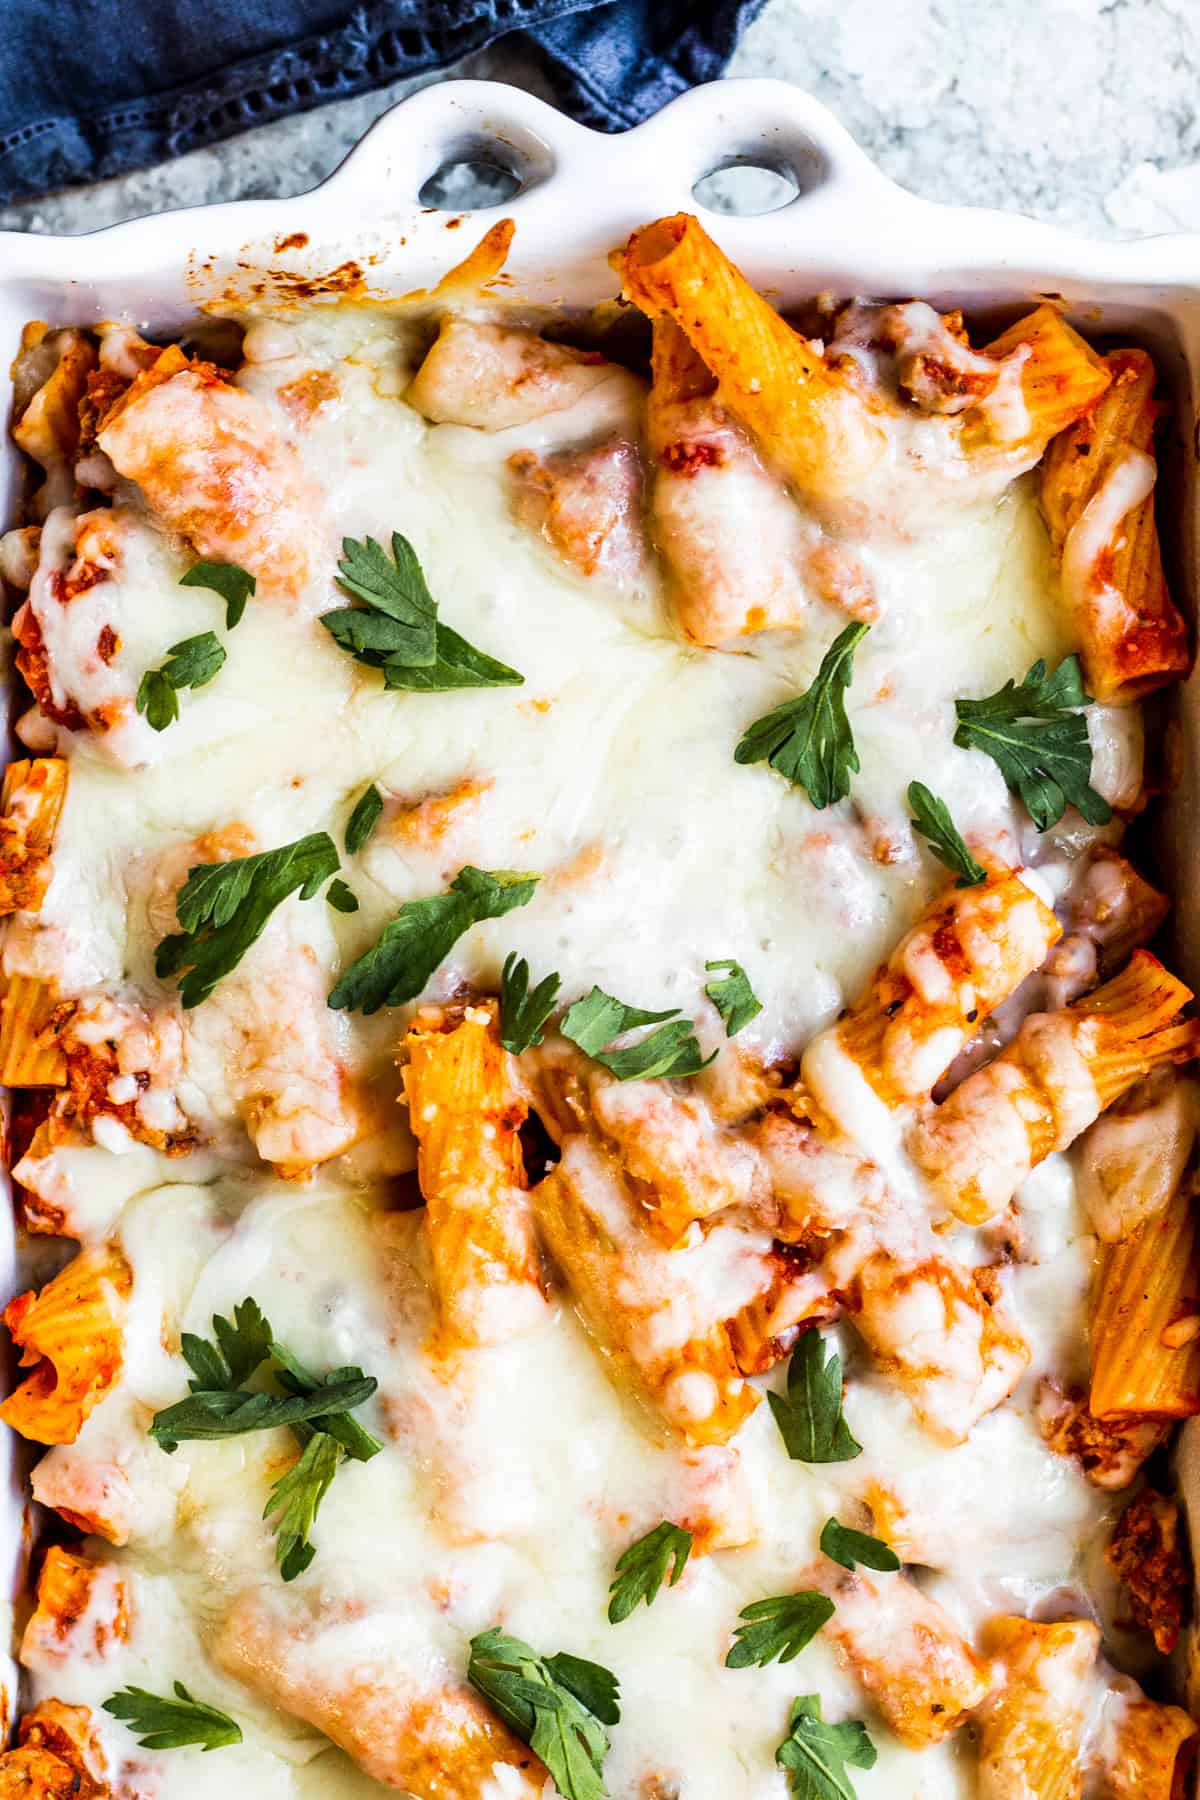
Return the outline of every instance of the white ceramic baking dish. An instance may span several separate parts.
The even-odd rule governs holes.
[[[697,88],[636,129],[612,138],[584,129],[521,90],[480,82],[451,82],[426,88],[385,115],[331,178],[311,193],[286,201],[244,202],[136,220],[81,239],[0,234],[0,361],[6,361],[25,319],[85,323],[104,318],[126,319],[156,334],[184,326],[209,302],[296,298],[306,288],[330,300],[361,278],[372,297],[388,298],[433,285],[494,221],[510,215],[518,227],[501,294],[515,304],[588,306],[616,292],[607,254],[637,224],[684,208],[705,214],[692,189],[708,172],[739,163],[769,166],[794,177],[799,192],[783,208],[757,217],[709,216],[709,227],[751,280],[784,307],[822,292],[927,300],[984,315],[1014,314],[1038,296],[1058,296],[1086,333],[1132,338],[1153,350],[1173,391],[1177,432],[1162,467],[1169,566],[1179,597],[1195,617],[1195,439],[1200,377],[1200,238],[1166,237],[1122,246],[1087,242],[1016,216],[935,205],[904,192],[878,172],[827,110],[802,92],[771,80],[737,80]],[[1200,892],[1186,847],[1200,843],[1200,712],[1195,678],[1174,706],[1184,778],[1156,832],[1174,873],[1176,961],[1194,983],[1200,975]],[[457,215],[422,207],[419,190],[438,168],[469,159],[501,164],[520,180],[520,191],[502,205]],[[24,1510],[11,1445],[0,1443],[0,1470],[10,1501],[0,1511],[0,1594],[21,1580]],[[16,456],[0,457],[0,522],[11,518],[19,479]],[[0,1223],[0,1290],[13,1292],[15,1252],[7,1226]],[[1200,1495],[1200,1432],[1183,1449]],[[11,1698],[14,1670],[0,1673]]]

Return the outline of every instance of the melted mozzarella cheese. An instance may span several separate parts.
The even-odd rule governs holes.
[[[313,1732],[250,1696],[211,1657],[222,1611],[246,1587],[279,1585],[263,1503],[289,1451],[285,1433],[158,1450],[144,1433],[149,1414],[182,1396],[187,1371],[165,1346],[253,1293],[281,1339],[315,1368],[361,1364],[381,1385],[364,1418],[386,1443],[374,1462],[343,1466],[321,1508],[315,1564],[285,1594],[349,1609],[321,1652],[340,1663],[381,1651],[400,1668],[438,1659],[461,1673],[470,1636],[498,1620],[545,1652],[567,1649],[613,1668],[624,1697],[605,1778],[617,1800],[784,1800],[774,1754],[796,1691],[820,1691],[828,1718],[864,1717],[862,1689],[820,1636],[795,1664],[737,1673],[722,1666],[741,1607],[793,1587],[829,1514],[886,1492],[909,1552],[962,1625],[1074,1581],[1077,1546],[1101,1512],[1095,1489],[1042,1445],[1031,1417],[1035,1380],[1079,1346],[1085,1257],[1065,1164],[1039,1172],[1033,1259],[1013,1268],[1007,1298],[1035,1353],[1015,1399],[951,1451],[934,1444],[846,1330],[850,1424],[865,1450],[853,1463],[811,1467],[786,1460],[767,1406],[716,1456],[663,1444],[607,1381],[602,1359],[565,1302],[528,1334],[445,1369],[432,1363],[419,1215],[387,1213],[381,1177],[413,1163],[392,1061],[404,1018],[322,1014],[318,997],[405,901],[441,890],[463,864],[538,872],[532,903],[464,935],[431,980],[435,999],[469,982],[494,991],[507,952],[562,973],[564,1001],[598,985],[641,1008],[681,1007],[713,1048],[720,1025],[703,996],[706,960],[737,957],[763,1006],[738,1043],[768,1059],[796,1053],[853,995],[944,879],[914,839],[903,796],[914,775],[944,797],[961,829],[1011,861],[1036,856],[1052,888],[1077,846],[1053,834],[1036,843],[991,760],[952,747],[954,695],[987,692],[1070,649],[1030,485],[952,509],[914,539],[862,546],[882,615],[858,650],[848,703],[862,765],[851,805],[820,813],[765,765],[737,767],[732,753],[747,725],[810,682],[842,618],[817,601],[803,633],[766,635],[727,655],[681,642],[655,586],[622,593],[570,573],[509,517],[503,462],[513,450],[562,442],[562,415],[492,434],[426,423],[401,400],[413,349],[403,330],[379,315],[343,313],[251,329],[243,385],[267,402],[323,492],[331,537],[408,535],[447,623],[524,674],[523,687],[430,695],[392,693],[339,649],[312,617],[341,602],[328,561],[294,613],[251,599],[216,681],[181,697],[181,720],[115,769],[103,743],[69,735],[71,779],[44,911],[6,942],[6,968],[54,966],[72,991],[127,987],[154,1006],[172,1003],[153,977],[153,949],[190,841],[237,824],[263,849],[324,828],[341,844],[347,813],[370,781],[389,802],[368,847],[343,870],[362,904],[350,918],[293,897],[214,999],[185,1017],[180,1103],[207,1145],[182,1160],[112,1141],[56,1152],[52,1176],[81,1235],[118,1233],[134,1270],[125,1377],[82,1428],[78,1454],[122,1468],[136,1497],[129,1543],[114,1554],[134,1588],[134,1633],[114,1663],[73,1665],[55,1691],[95,1706],[126,1681],[160,1690],[174,1678],[244,1722],[243,1747],[154,1758],[165,1800],[244,1792],[280,1800],[354,1800],[381,1791]],[[263,1172],[238,1124],[283,1041],[318,1091],[346,1082],[363,1140],[313,1185],[292,1188]],[[180,543],[147,523],[104,594],[148,667],[183,635],[223,626],[220,600],[178,585]],[[613,1562],[634,1537],[683,1507],[710,1508],[737,1547],[694,1557],[679,1584],[614,1630],[604,1617]],[[916,1755],[871,1718],[879,1763],[853,1776],[860,1800],[959,1800],[971,1791],[970,1750],[957,1739]],[[856,1075],[830,1068],[831,1108],[912,1206],[916,1182],[893,1120]],[[636,432],[629,382],[598,386],[589,428]],[[129,1732],[105,1722],[114,1749],[131,1752]],[[71,639],[53,648],[68,690]]]
[[[137,1423],[183,1391],[183,1364],[162,1350],[160,1325],[206,1334],[210,1319],[253,1291],[283,1342],[316,1368],[357,1361],[380,1379],[379,1396],[361,1415],[387,1446],[369,1465],[345,1464],[324,1502],[316,1530],[319,1558],[299,1584],[360,1617],[359,1632],[386,1632],[387,1655],[402,1670],[434,1653],[461,1667],[468,1637],[498,1619],[533,1643],[603,1661],[622,1681],[623,1709],[606,1772],[613,1795],[636,1796],[653,1773],[693,1800],[780,1800],[784,1790],[772,1756],[796,1688],[821,1691],[829,1716],[859,1716],[863,1703],[852,1676],[818,1637],[797,1664],[746,1672],[722,1667],[739,1610],[756,1598],[789,1591],[810,1560],[824,1520],[876,1484],[889,1486],[914,1526],[911,1554],[949,1572],[934,1589],[969,1629],[984,1610],[1024,1603],[1069,1577],[1077,1534],[1099,1515],[1092,1489],[1035,1438],[1024,1405],[987,1418],[960,1449],[945,1453],[916,1428],[896,1393],[854,1368],[847,1414],[865,1453],[852,1464],[811,1467],[786,1461],[765,1407],[738,1434],[734,1500],[759,1534],[751,1545],[692,1559],[680,1583],[614,1630],[604,1619],[612,1564],[628,1543],[693,1491],[695,1454],[656,1442],[614,1390],[572,1312],[560,1308],[539,1331],[472,1355],[470,1372],[447,1384],[423,1353],[430,1318],[422,1279],[419,1215],[377,1214],[360,1197],[323,1183],[301,1190],[255,1181],[149,1192],[126,1206],[121,1237],[135,1272],[127,1381],[84,1425],[78,1446],[95,1459],[128,1456]],[[167,1669],[247,1724],[250,1743],[222,1776],[278,1782],[263,1791],[303,1795],[377,1792],[309,1734],[254,1701],[204,1655],[224,1600],[275,1577],[272,1536],[260,1518],[269,1483],[289,1454],[285,1432],[183,1446],[171,1457],[144,1446],[133,1474],[140,1501],[135,1543],[113,1555],[133,1586],[134,1635],[116,1662],[70,1671],[71,1697],[97,1704],[124,1680],[153,1687]],[[966,1794],[962,1755],[952,1742],[914,1757],[873,1725],[881,1760],[855,1783],[865,1799]],[[191,1769],[170,1764],[170,1797],[213,1794],[218,1773]],[[334,1670],[354,1651],[341,1627],[323,1645]]]

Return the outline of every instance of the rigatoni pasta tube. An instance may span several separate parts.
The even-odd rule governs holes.
[[[53,984],[33,975],[15,974],[0,981],[0,1083],[10,1087],[60,1087],[66,1084],[69,1065],[60,1040],[58,1015],[61,1009],[70,1014]]]
[[[989,1683],[986,1667],[940,1604],[901,1574],[873,1578],[864,1573],[838,1574],[830,1564],[804,1571],[796,1580],[796,1588],[814,1588],[829,1595],[837,1609],[823,1630],[879,1709],[888,1726],[907,1747],[919,1750],[938,1743],[962,1726],[987,1695]]]
[[[837,1118],[838,1062],[848,1055],[881,1100],[893,1107],[928,1095],[969,1037],[992,1011],[1039,965],[1061,934],[1061,925],[1040,898],[1013,872],[1000,870],[979,887],[945,890],[875,972],[867,988],[837,1023],[811,1042],[801,1063],[804,1088],[824,1111]]]
[[[1104,1244],[1116,1244],[1167,1206],[1182,1180],[1200,1129],[1200,1085],[1191,1074],[1166,1067],[1129,1089],[1081,1138],[1075,1156],[1076,1190],[1092,1229]]]
[[[640,1206],[615,1156],[580,1132],[565,1138],[561,1161],[533,1193],[537,1227],[588,1325],[605,1350],[608,1373],[676,1431],[695,1444],[725,1443],[759,1403],[759,1395],[740,1373],[726,1318],[713,1316],[712,1304],[726,1228],[735,1232],[734,1258],[739,1273],[748,1264],[739,1230],[716,1225],[698,1245],[668,1249],[655,1242],[639,1219]],[[723,1283],[735,1315],[773,1282],[770,1255],[764,1254],[749,1283]]]
[[[66,793],[68,776],[68,762],[59,756],[13,761],[6,768],[0,800],[0,915],[18,911],[39,912],[52,875],[51,852]]]
[[[24,1292],[8,1304],[2,1317],[21,1353],[20,1366],[32,1371],[0,1407],[0,1419],[29,1439],[46,1444],[73,1443],[84,1421],[118,1379],[123,1363],[122,1339],[125,1304],[132,1287],[131,1271],[121,1251],[114,1245],[83,1251],[39,1292]]]
[[[1080,652],[1088,690],[1099,702],[1124,704],[1187,672],[1190,662],[1186,624],[1170,596],[1163,569],[1154,499],[1157,470],[1153,436],[1160,410],[1154,400],[1156,373],[1152,357],[1140,349],[1123,349],[1104,358],[1112,380],[1099,402],[1049,447],[1040,472],[1040,502],[1061,567],[1063,599]]]
[[[992,398],[966,417],[963,445],[969,450],[984,448],[990,442],[1008,450],[1038,451],[1081,416],[1107,390],[1112,376],[1104,361],[1053,307],[1046,303],[1019,320],[984,348],[984,354],[999,361],[1011,360],[1019,374],[1019,397],[1015,406],[1001,410]]]
[[[103,1660],[128,1638],[130,1626],[129,1591],[116,1563],[95,1560],[52,1545],[48,1550],[38,1579],[36,1606],[25,1627],[21,1643],[21,1661],[25,1668],[51,1675],[78,1656],[90,1662]]]
[[[1005,1615],[989,1621],[983,1646],[998,1661],[1000,1676],[997,1687],[977,1716],[979,1759],[978,1800],[1077,1800],[1082,1791],[1081,1745],[1100,1632],[1093,1622],[1079,1619],[1045,1623]]]
[[[673,318],[661,314],[653,324],[652,384],[645,411],[646,434],[653,467],[652,499],[654,539],[670,575],[674,614],[682,632],[700,644],[717,647],[764,628],[799,627],[809,615],[811,598],[800,570],[806,546],[804,521],[779,477],[765,466],[749,434],[715,396],[716,381]],[[752,538],[745,531],[746,518],[756,521]]]
[[[1139,1414],[1178,1418],[1200,1414],[1200,1239],[1194,1183],[1183,1181],[1166,1207],[1118,1243],[1099,1246],[1090,1305],[1092,1368],[1090,1411],[1099,1418]]]
[[[323,497],[292,446],[281,436],[264,401],[229,382],[215,364],[190,360],[174,344],[162,351],[153,367],[140,372],[102,419],[96,439],[118,472],[137,484],[151,510],[192,542],[203,557],[237,563],[255,575],[264,593],[293,601],[316,572],[323,536]]]
[[[106,1455],[84,1444],[60,1445],[49,1449],[32,1470],[31,1485],[34,1497],[41,1505],[52,1508],[69,1524],[85,1534],[98,1536],[119,1547],[128,1542],[137,1516],[137,1497],[127,1469],[112,1455]]]
[[[42,1700],[23,1715],[17,1731],[17,1746],[0,1754],[0,1800],[107,1800],[110,1793],[105,1761],[93,1715],[86,1706],[72,1706],[54,1698]]]
[[[18,414],[11,431],[15,443],[49,473],[62,464],[67,481],[71,480],[65,466],[73,463],[80,447],[80,412],[97,359],[96,347],[82,331],[69,328],[50,332],[41,324],[28,324],[23,332],[22,349],[13,368],[14,390]],[[38,387],[26,400],[29,384],[41,377]]]
[[[543,1764],[462,1681],[455,1679],[430,1649],[423,1650],[414,1667],[370,1649],[371,1640],[362,1638],[352,1657],[330,1656],[329,1642],[340,1621],[300,1607],[280,1608],[269,1588],[249,1589],[236,1600],[218,1631],[213,1652],[220,1666],[283,1711],[310,1723],[340,1747],[374,1781],[424,1800],[476,1800],[490,1789],[514,1800],[538,1800],[547,1779]],[[505,1769],[505,1777],[495,1777],[497,1764]]]
[[[721,1129],[702,1096],[692,1092],[681,1093],[661,1081],[618,1081],[593,1064],[585,1074],[595,1126],[614,1145],[625,1169],[641,1185],[647,1220],[669,1245],[680,1240],[692,1224],[735,1206],[751,1208],[767,1204],[770,1189],[762,1159],[743,1136]]]
[[[1006,1399],[1028,1366],[1030,1349],[978,1275],[949,1259],[933,1256],[909,1266],[883,1251],[869,1257],[852,1285],[850,1303],[855,1325],[880,1366],[908,1393],[918,1419],[934,1435],[949,1445],[963,1442],[976,1422]]]
[[[886,452],[886,427],[852,372],[828,366],[821,348],[794,330],[748,282],[692,215],[683,213],[651,223],[633,234],[619,260],[624,295],[653,319],[664,313],[674,319],[717,380],[720,400],[755,435],[763,450],[799,492],[813,497],[851,494]]]
[[[927,1112],[910,1135],[910,1152],[946,1208],[965,1223],[979,1224],[1003,1210],[1032,1169],[1053,1152],[1065,1149],[1121,1094],[1157,1066],[1191,1060],[1200,1048],[1200,1021],[1179,1022],[1177,1015],[1193,995],[1147,951],[1136,951],[1122,974],[1060,1012],[1030,1015],[1014,1039],[991,1063],[966,1078],[941,1105]]]
[[[538,1321],[543,1312],[542,1278],[534,1236],[519,1132],[528,1115],[512,1056],[500,1043],[495,1002],[469,1006],[457,1023],[431,1028],[420,1017],[405,1038],[404,1086],[411,1127],[418,1143],[418,1179],[426,1204],[426,1221],[444,1350],[500,1341]]]
[[[1106,1734],[1096,1800],[1182,1800],[1187,1791],[1185,1766],[1195,1761],[1197,1726],[1182,1708],[1141,1699],[1127,1701]]]

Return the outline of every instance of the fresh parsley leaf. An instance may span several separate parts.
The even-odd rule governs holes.
[[[408,642],[409,627],[396,621],[387,614],[364,607],[349,607],[332,610],[320,616],[320,621],[339,646],[365,665],[382,669],[390,657],[397,657],[404,653],[397,647]],[[410,668],[423,667],[432,668],[436,657],[436,626],[433,626],[435,654],[425,662],[404,664]]]
[[[360,662],[383,671],[387,688],[430,691],[523,684],[520,673],[474,647],[458,633],[437,618],[438,606],[430,593],[413,547],[400,533],[393,533],[391,561],[375,541],[345,539],[338,583],[363,605],[336,609],[321,616],[321,622],[338,644]]]
[[[343,539],[343,558],[339,564],[338,585],[366,606],[364,620],[388,621],[387,648],[412,666],[432,666],[436,656],[436,603],[430,593],[417,556],[408,540],[394,531],[391,541],[391,559],[371,537],[363,540]],[[330,629],[329,620],[342,616],[336,613],[322,618]]]
[[[136,698],[136,711],[145,715],[152,729],[160,733],[179,716],[178,689],[202,687],[212,680],[226,662],[226,652],[212,631],[182,641],[169,648],[166,661],[160,669],[146,671],[140,680]]]
[[[754,1603],[742,1610],[739,1616],[745,1623],[736,1627],[735,1641],[726,1658],[726,1667],[738,1669],[756,1665],[762,1667],[777,1659],[782,1663],[789,1662],[803,1650],[835,1612],[834,1602],[818,1591],[804,1590],[794,1594],[769,1598]]]
[[[416,691],[447,691],[464,688],[522,685],[524,678],[519,672],[479,650],[444,623],[438,622],[435,629],[435,656],[430,663],[412,663],[393,647],[399,629],[392,620],[357,608],[345,608],[322,615],[320,620],[336,641],[358,661],[383,672],[386,688]]]
[[[613,1625],[627,1619],[643,1599],[648,1608],[653,1602],[670,1570],[669,1586],[678,1584],[691,1552],[693,1538],[691,1532],[668,1521],[664,1521],[624,1550],[615,1567],[615,1577],[611,1585],[608,1618]]]
[[[164,938],[156,948],[155,973],[163,979],[187,970],[180,987],[182,1005],[190,1009],[205,1000],[223,977],[232,971],[262,932],[275,908],[293,892],[308,900],[340,866],[336,848],[326,832],[317,832],[274,850],[224,862],[193,866],[176,899],[176,912],[182,931]]]
[[[633,1079],[682,1078],[696,1074],[715,1059],[715,1050],[708,1058],[703,1057],[690,1020],[681,1018],[672,1020],[629,1047],[597,1053],[594,1059],[622,1081]]]
[[[173,1453],[181,1441],[212,1440],[314,1420],[350,1411],[372,1397],[379,1383],[355,1368],[336,1371],[307,1393],[282,1397],[263,1392],[248,1393],[241,1391],[193,1389],[189,1397],[155,1414],[148,1430],[166,1452]]]
[[[715,974],[720,971],[727,971],[721,979],[706,983],[704,992],[717,1009],[725,1025],[727,1039],[734,1037],[762,1011],[762,1006],[753,991],[745,971],[735,959],[720,959],[705,963],[706,973]]]
[[[352,890],[341,878],[334,878],[326,891],[327,902],[337,911],[344,914],[353,914],[359,910],[359,900]]]
[[[506,958],[501,978],[500,1041],[514,1056],[542,1043],[546,1021],[553,1010],[562,979],[557,973],[548,974],[533,990],[529,990],[529,964],[513,952]]]
[[[382,1444],[370,1434],[347,1412],[322,1417],[317,1428],[338,1441],[353,1460],[369,1461],[383,1449]],[[280,1342],[272,1340],[271,1353],[277,1365],[276,1378],[288,1394],[305,1395],[314,1393],[320,1388],[322,1379],[310,1371]],[[353,1368],[334,1371],[324,1379],[328,1382],[336,1378],[354,1378],[362,1372]],[[293,1433],[303,1445],[312,1426],[302,1424],[292,1426]]]
[[[840,1357],[835,1353],[825,1362],[823,1338],[815,1328],[804,1332],[793,1351],[788,1369],[786,1394],[769,1392],[767,1397],[790,1458],[808,1463],[827,1463],[853,1460],[863,1449],[852,1436],[842,1410],[842,1367]]]
[[[1010,790],[1020,797],[1039,831],[1045,831],[1060,819],[1068,803],[1074,806],[1088,823],[1102,826],[1112,818],[1110,805],[1090,786],[1092,755],[1085,716],[1077,710],[1092,703],[1084,688],[1078,656],[1066,657],[1048,678],[1044,659],[1037,660],[1019,685],[1010,680],[996,693],[979,700],[956,700],[957,726],[954,741],[957,746],[982,750],[996,762]]]
[[[372,1014],[384,1006],[400,1005],[416,997],[461,936],[477,922],[502,916],[532,899],[539,876],[517,871],[484,871],[469,865],[461,869],[445,893],[405,903],[371,949],[350,964],[327,997],[330,1008]]]
[[[930,843],[936,857],[957,876],[957,887],[971,887],[987,880],[987,871],[975,860],[957,829],[945,803],[920,782],[912,781],[906,791],[916,830]]]
[[[610,1742],[606,1726],[619,1722],[618,1686],[610,1671],[573,1657],[540,1658],[527,1643],[493,1627],[472,1639],[466,1678],[517,1736],[543,1760],[563,1800],[603,1800],[607,1793],[602,1773]]]
[[[212,680],[226,661],[226,653],[215,633],[210,631],[182,641],[170,647],[163,672],[174,688],[195,688],[205,685]]]
[[[377,1384],[355,1367],[339,1368],[320,1378],[273,1336],[269,1323],[252,1297],[235,1306],[232,1321],[218,1314],[212,1320],[215,1344],[187,1332],[181,1335],[181,1350],[195,1378],[188,1383],[192,1398],[155,1416],[149,1429],[168,1454],[184,1439],[211,1438],[287,1424],[301,1449],[300,1460],[273,1485],[263,1517],[276,1519],[277,1556],[284,1581],[292,1580],[309,1566],[316,1552],[308,1537],[315,1515],[344,1457],[367,1462],[384,1448],[346,1409],[367,1399]],[[242,1384],[269,1359],[275,1364],[274,1374],[286,1397],[246,1392]],[[331,1399],[340,1410],[328,1410]]]
[[[563,1651],[543,1659],[544,1666],[556,1682],[574,1695],[583,1705],[606,1725],[615,1726],[620,1720],[619,1685],[616,1677],[607,1668]]]
[[[252,1297],[234,1306],[232,1322],[220,1315],[213,1315],[212,1322],[215,1345],[190,1333],[181,1333],[181,1350],[196,1379],[189,1383],[190,1391],[238,1389],[272,1353],[271,1327]]]
[[[371,835],[381,815],[383,808],[383,800],[378,788],[373,783],[366,788],[352,811],[346,827],[344,842],[347,854],[354,855],[360,851]]]
[[[131,1686],[115,1694],[103,1704],[103,1710],[127,1724],[138,1737],[140,1746],[159,1751],[198,1743],[205,1751],[240,1743],[243,1735],[237,1723],[222,1711],[196,1700],[180,1681],[174,1683],[175,1699],[165,1698]]]
[[[569,1007],[560,1024],[561,1033],[620,1080],[690,1076],[705,1067],[717,1054],[703,1059],[691,1021],[678,1017],[677,1007],[660,1013],[632,1007],[594,986],[589,994]],[[659,1026],[635,1044],[626,1048],[604,1050],[604,1046],[619,1034],[647,1025]]]
[[[743,765],[765,760],[792,783],[804,787],[813,806],[821,810],[849,793],[851,772],[857,772],[860,766],[845,708],[844,695],[852,679],[854,651],[870,627],[858,621],[845,627],[824,656],[813,684],[802,695],[785,702],[750,726],[736,748],[734,761]]]
[[[820,1549],[829,1558],[853,1572],[859,1563],[868,1568],[882,1572],[893,1572],[901,1569],[900,1559],[888,1545],[876,1537],[843,1526],[834,1516],[825,1522],[820,1539]]]
[[[264,1520],[274,1519],[277,1559],[283,1580],[288,1583],[310,1566],[317,1552],[309,1535],[321,1503],[331,1485],[344,1453],[341,1445],[331,1436],[322,1431],[314,1431],[296,1464],[273,1485],[263,1515]]]
[[[286,879],[288,894],[298,888],[303,899],[311,898],[329,874],[339,867],[335,848],[327,833],[314,833],[278,849],[241,858],[192,867],[176,901],[176,914],[185,933],[196,933],[205,925],[219,931],[235,921],[249,899],[258,898],[262,890],[276,888]]]
[[[820,1696],[808,1695],[795,1699],[789,1721],[789,1735],[777,1749],[776,1760],[787,1772],[794,1800],[856,1800],[856,1792],[847,1773],[847,1765],[869,1770],[877,1761],[877,1752],[864,1726],[858,1721],[827,1725],[822,1719]]]
[[[564,1018],[562,1030],[587,1055],[596,1058],[605,1045],[622,1032],[676,1018],[679,1008],[673,1008],[659,1013],[633,1007],[607,994],[594,985],[589,994],[569,1008]]]
[[[181,1351],[194,1374],[188,1385],[191,1392],[230,1389],[237,1387],[241,1383],[232,1379],[225,1361],[220,1352],[205,1340],[185,1331],[181,1336]]]
[[[226,601],[226,630],[233,630],[241,620],[248,598],[256,593],[256,577],[238,565],[211,561],[198,561],[181,579],[179,585],[205,588],[215,592]]]
[[[407,665],[389,656],[382,664],[386,688],[419,691],[448,691],[460,689],[524,684],[524,677],[518,671],[474,647],[458,633],[439,620],[436,629],[436,656],[433,664],[428,667]]]
[[[160,670],[146,670],[140,679],[135,702],[137,712],[145,716],[150,727],[157,732],[162,732],[179,717],[180,709],[176,690],[164,672]]]

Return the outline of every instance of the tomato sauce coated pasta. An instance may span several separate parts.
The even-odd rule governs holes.
[[[1190,642],[1160,554],[1158,371],[1138,345],[1094,347],[1055,306],[1034,300],[1003,332],[917,299],[812,298],[792,322],[691,215],[644,222],[611,256],[622,324],[525,314],[492,288],[513,233],[497,226],[451,281],[391,305],[318,305],[240,315],[210,357],[109,322],[30,323],[15,354],[12,435],[31,477],[0,554],[23,688],[0,806],[0,1077],[24,1096],[11,1158],[35,1271],[2,1309],[17,1371],[0,1419],[29,1443],[31,1495],[52,1518],[20,1625],[25,1707],[0,1758],[0,1798],[362,1800],[388,1791],[441,1800],[782,1800],[812,1754],[854,1800],[1179,1800],[1197,1735],[1165,1672],[1192,1627],[1184,1523],[1160,1450],[1200,1407],[1196,1023],[1190,989],[1156,953],[1170,900],[1136,867],[1126,829],[1151,798],[1141,696],[1187,672]]]

